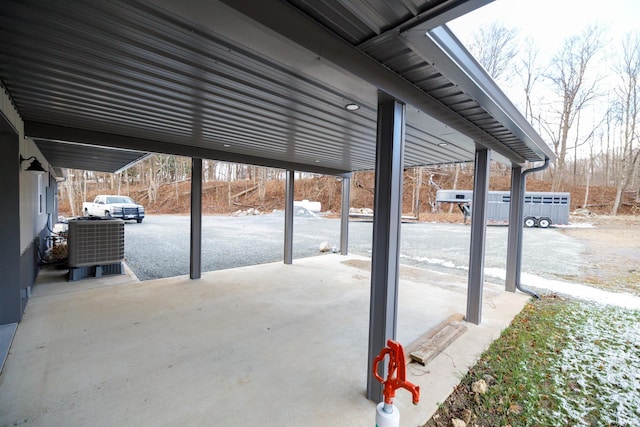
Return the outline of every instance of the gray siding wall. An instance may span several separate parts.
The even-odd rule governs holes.
[[[34,285],[39,271],[39,266],[40,259],[38,251],[44,252],[45,248],[45,240],[48,235],[47,227],[44,227],[37,238],[33,240],[27,248],[22,254],[20,258],[20,294],[21,316],[24,312],[29,298],[30,290]]]
[[[20,293],[20,271],[18,267],[21,263],[20,256],[20,192],[19,175],[20,171],[19,158],[19,138],[15,133],[5,132],[0,134],[0,146],[2,146],[2,155],[0,155],[0,191],[2,202],[2,209],[0,209],[0,259],[0,325],[19,322],[22,316],[22,312]],[[3,127],[7,131],[9,127]]]

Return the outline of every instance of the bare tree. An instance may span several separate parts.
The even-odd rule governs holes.
[[[499,22],[495,22],[485,28],[481,28],[473,34],[473,39],[469,46],[470,51],[478,61],[493,78],[497,80],[508,75],[509,68],[512,67],[513,61],[518,52],[518,44],[517,40],[518,30],[514,28],[509,28]]]
[[[76,216],[77,212],[76,204],[77,192],[75,181],[75,174],[71,170],[67,170],[67,178],[65,182],[66,191],[68,196],[69,203],[72,216]]]
[[[596,157],[594,151],[594,142],[595,138],[591,138],[589,141],[589,145],[590,155],[588,161],[586,174],[585,193],[582,205],[581,204],[582,208],[586,208],[588,206],[589,196],[591,181],[593,179]],[[602,131],[598,134],[598,138],[600,141],[600,145],[602,145],[603,137]]]
[[[616,195],[611,214],[616,215],[622,200],[622,195],[635,173],[640,155],[640,150],[637,146],[639,135],[638,122],[640,111],[640,34],[634,34],[627,37],[623,43],[623,54],[618,69],[621,81],[615,92],[621,129],[621,142],[622,154],[620,158],[621,166],[618,170]]]
[[[544,76],[551,84],[551,89],[558,100],[554,111],[550,111],[551,117],[542,121],[543,128],[552,141],[554,150],[557,157],[554,170],[552,187],[553,191],[557,191],[563,179],[563,174],[566,166],[567,144],[572,131],[579,132],[576,125],[576,121],[591,101],[599,95],[596,89],[598,79],[589,77],[590,67],[596,55],[603,46],[602,31],[597,27],[589,27],[579,35],[568,38],[561,49],[553,58],[548,73]]]
[[[525,118],[531,122],[534,118],[534,115],[532,103],[532,95],[535,83],[539,81],[542,75],[542,71],[538,66],[539,61],[538,58],[539,50],[532,39],[528,36],[523,43],[522,58],[518,63],[515,70],[522,80],[525,94]]]
[[[155,203],[157,198],[158,192],[158,186],[159,186],[157,178],[158,172],[161,165],[155,166],[155,161],[158,156],[150,156],[148,159],[148,174],[149,182],[147,190],[148,199],[150,203]]]

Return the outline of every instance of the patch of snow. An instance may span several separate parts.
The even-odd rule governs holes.
[[[506,278],[506,271],[504,268],[486,267],[485,266],[484,272],[485,276],[493,277],[498,279],[505,280]]]
[[[572,297],[583,300],[597,302],[605,305],[609,305],[636,310],[640,310],[640,297],[631,294],[611,292],[596,288],[587,285],[548,279],[528,273],[521,272],[521,284],[526,288],[534,288],[539,291],[544,290],[558,294]],[[499,268],[484,268],[485,275],[503,280],[506,278],[506,270]]]
[[[526,273],[521,273],[521,282],[522,286],[548,290],[558,294],[565,295],[588,301],[598,302],[598,303],[636,310],[640,310],[640,297],[626,293],[619,293],[611,292],[581,284],[565,282],[547,279]]]
[[[634,425],[640,418],[640,336],[637,313],[623,309],[605,310],[596,305],[584,311],[583,307],[558,320],[561,325],[571,325],[569,336],[553,367],[556,372],[552,380],[558,385],[555,397],[560,401],[560,410],[557,416],[571,425],[592,425],[593,420],[602,425]],[[614,340],[606,338],[613,330],[617,336]]]
[[[571,229],[576,228],[584,229],[585,228],[595,228],[595,226],[593,223],[585,222],[584,223],[580,222],[573,222],[575,223],[565,224],[554,224],[554,227],[557,228]]]
[[[463,269],[463,267],[459,267],[455,265],[452,261],[448,261],[443,259],[426,257],[414,257],[402,254],[400,254],[400,258],[409,259],[413,261],[423,262],[428,264],[437,265],[449,268],[458,268]]]
[[[524,288],[533,288],[539,292],[546,291],[583,300],[596,302],[602,304],[614,306],[636,310],[640,310],[640,297],[628,293],[618,292],[611,292],[593,287],[583,284],[567,282],[544,278],[531,273],[521,272],[521,283]],[[439,258],[412,256],[401,254],[400,257],[411,261],[460,270],[464,271],[468,271],[468,266],[463,266],[457,265],[452,261]],[[484,267],[484,276],[504,281],[506,278],[506,271],[504,268],[492,267]]]

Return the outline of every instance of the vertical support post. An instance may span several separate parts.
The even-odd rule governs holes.
[[[286,170],[285,209],[284,240],[285,238],[284,247],[284,264],[292,264],[293,260],[293,236],[294,202],[294,185],[295,171],[291,170]]]
[[[19,136],[14,133],[2,133],[3,123],[0,123],[0,145],[3,151],[0,157],[0,194],[2,194],[2,209],[0,209],[0,243],[0,278],[0,325],[20,322],[22,318],[21,283],[20,267],[21,263],[20,220],[20,176],[21,172],[19,158]],[[4,120],[0,113],[0,121]]]
[[[342,177],[341,216],[340,246],[340,253],[343,255],[348,255],[348,236],[349,218],[350,196],[350,177]]]
[[[386,345],[388,339],[396,339],[397,321],[400,236],[402,204],[403,167],[405,128],[405,106],[396,100],[379,93],[376,152],[376,167],[372,256],[370,312],[367,383],[367,398],[376,402],[381,401],[383,386],[373,375],[373,360]],[[381,363],[379,375],[386,378],[385,367]]]
[[[518,166],[513,166],[511,176],[510,203],[507,250],[506,271],[505,290],[509,292],[516,292],[516,283],[520,262],[518,252],[519,242],[522,238],[523,229],[522,228],[523,209],[522,178],[522,167]]]
[[[490,152],[486,149],[476,149],[475,161],[473,197],[471,228],[471,234],[469,267],[466,320],[477,325],[481,322],[482,308],[482,299],[484,276],[484,262],[485,252],[487,208],[489,181],[490,159]]]
[[[191,217],[190,240],[190,279],[199,279],[201,276],[201,259],[202,255],[201,251],[202,233],[202,159],[198,158],[192,158],[191,194]]]

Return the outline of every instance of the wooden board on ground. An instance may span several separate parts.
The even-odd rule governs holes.
[[[462,314],[454,314],[445,320],[421,337],[406,347],[405,352],[407,356],[406,363],[415,362],[425,365],[439,354],[448,346],[467,330],[467,326],[461,323],[464,317]]]

